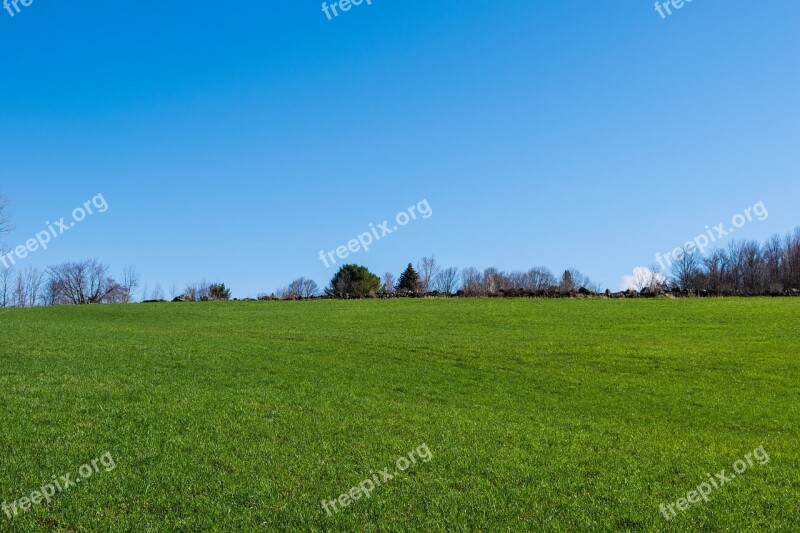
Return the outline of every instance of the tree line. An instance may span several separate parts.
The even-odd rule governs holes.
[[[482,271],[472,267],[461,269],[454,267],[442,267],[434,256],[422,258],[415,267],[410,262],[397,279],[390,271],[379,277],[364,266],[351,264],[341,266],[324,290],[320,290],[316,283],[306,278],[300,278],[278,291],[277,298],[286,299],[299,299],[315,297],[345,298],[406,297],[433,296],[457,296],[476,297],[516,291],[528,292],[549,291],[560,293],[568,293],[582,289],[599,293],[600,287],[577,269],[569,269],[558,279],[548,268],[538,267],[525,271],[504,272],[494,268],[488,268]]]
[[[387,272],[380,278],[362,265],[342,265],[322,292],[313,281],[302,277],[278,292],[279,299],[298,299],[316,297],[347,298],[438,296],[459,296],[466,297],[499,296],[559,297],[581,294],[585,295],[652,296],[668,293],[681,296],[692,294],[700,296],[735,296],[800,295],[800,226],[783,237],[776,234],[763,244],[753,240],[731,241],[727,247],[714,249],[705,255],[697,251],[679,253],[666,273],[657,266],[635,268],[628,291],[613,293],[607,289],[603,292],[600,286],[578,270],[569,268],[558,278],[546,267],[536,267],[526,271],[503,272],[493,267],[480,271],[474,268],[442,267],[434,257],[423,257],[416,266],[409,264],[396,280],[394,274]]]
[[[493,267],[484,269],[445,267],[431,256],[424,257],[414,265],[409,263],[397,278],[391,271],[380,277],[361,265],[350,264],[341,266],[325,288],[321,289],[312,279],[301,277],[271,295],[261,294],[258,299],[358,298],[442,296],[478,297],[489,296],[557,297],[601,294],[602,288],[577,269],[567,269],[558,277],[545,267],[535,267],[525,271],[505,272]],[[603,292],[607,295],[656,295],[666,293],[681,295],[718,296],[800,295],[800,227],[783,237],[776,235],[763,243],[752,240],[731,241],[727,247],[715,249],[704,255],[696,251],[677,254],[667,272],[661,272],[658,266],[636,269],[631,279],[632,289],[621,293]],[[141,276],[134,267],[126,266],[119,278],[113,276],[109,266],[95,259],[53,265],[44,271],[34,267],[16,271],[12,267],[0,271],[0,307],[29,307],[43,305],[73,305],[133,302],[140,285]],[[222,301],[231,299],[231,290],[223,283],[202,281],[188,284],[182,291],[173,285],[168,296],[173,301]],[[0,235],[13,229],[4,197],[0,196]],[[159,284],[152,291],[142,290],[142,301],[166,301],[166,295]]]
[[[727,247],[714,249],[704,256],[698,253],[682,253],[672,265],[669,280],[676,288],[684,291],[708,293],[714,295],[760,295],[793,293],[800,289],[800,226],[784,237],[775,234],[763,244],[753,240],[732,241]]]
[[[140,273],[133,267],[125,267],[119,280],[112,275],[109,266],[95,259],[53,265],[44,271],[34,267],[16,271],[12,268],[1,270],[0,275],[0,307],[21,307],[123,303],[133,303],[140,284]],[[182,292],[173,287],[171,291],[173,301],[222,301],[230,299],[231,293],[224,283],[210,283],[203,281],[188,284]],[[158,285],[149,293],[146,287],[142,290],[142,302],[167,301],[162,288]]]

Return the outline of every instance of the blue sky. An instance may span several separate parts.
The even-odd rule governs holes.
[[[799,226],[800,84],[800,6],[795,2],[693,1],[663,21],[649,0],[540,2],[520,1],[429,2],[373,0],[328,21],[317,1],[166,2],[162,3],[35,0],[13,17],[0,10],[3,82],[0,86],[0,188],[8,198],[17,229],[2,240],[15,247],[100,192],[110,205],[21,262],[38,267],[97,256],[119,273],[125,264],[136,264],[150,290],[159,282],[165,290],[204,278],[225,281],[239,298],[272,291],[302,274],[324,284],[333,273],[317,257],[426,198],[433,212],[347,259],[381,274],[433,253],[444,265],[523,269],[544,264],[557,273],[572,265],[613,290],[635,266],[653,264],[656,251],[666,252],[762,200],[770,217],[737,230],[737,236],[759,239]]]

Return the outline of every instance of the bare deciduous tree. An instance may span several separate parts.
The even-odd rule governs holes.
[[[705,270],[704,277],[704,285],[706,289],[718,292],[724,290],[726,281],[725,276],[727,259],[724,251],[717,249],[712,251],[708,257],[704,258],[702,265]]]
[[[563,293],[567,293],[574,290],[576,286],[571,270],[567,269],[564,273],[559,284],[559,291]]]
[[[184,296],[186,300],[193,301],[199,301],[199,288],[197,283],[191,283],[186,286],[183,297]]]
[[[109,274],[108,266],[94,259],[88,261],[64,263],[49,269],[51,299],[54,304],[91,304],[117,302],[121,300],[121,295],[124,290]]]
[[[494,267],[490,267],[485,269],[482,277],[483,291],[486,294],[495,294],[499,292],[510,288],[510,281],[508,276]]]
[[[569,273],[569,278],[572,282],[573,289],[578,289],[582,288],[587,289],[593,292],[598,293],[602,291],[602,287],[594,282],[580,271],[574,268],[569,268],[565,274]]]
[[[319,287],[315,281],[302,277],[295,280],[286,287],[278,291],[278,296],[287,299],[310,298],[319,295]]]
[[[786,285],[796,288],[800,288],[800,227],[798,227],[793,234],[787,236],[785,242],[785,266],[783,270],[783,275]]]
[[[646,267],[636,267],[630,277],[626,279],[627,288],[632,288],[641,292],[645,288],[649,286],[651,278],[651,272]]]
[[[784,284],[783,271],[786,265],[786,257],[781,238],[779,235],[773,235],[765,245],[763,251],[763,259],[765,263],[765,273],[770,285],[769,290],[779,292],[783,290]]]
[[[13,305],[13,289],[12,285],[13,281],[13,268],[2,268],[2,272],[0,272],[0,305],[4,308]]]
[[[310,279],[305,279],[300,283],[301,293],[302,297],[309,298],[317,296],[320,292],[318,284],[314,281]]]
[[[676,259],[671,268],[673,279],[680,289],[687,290],[695,290],[697,287],[698,276],[701,271],[700,266],[701,264],[696,253],[683,253],[680,257]]]
[[[395,286],[396,282],[394,274],[390,272],[386,272],[383,277],[382,284],[383,290],[385,294],[394,294],[395,290]]]
[[[552,288],[558,286],[558,281],[557,279],[550,270],[544,267],[534,267],[527,272],[525,282],[525,286],[522,288],[535,291],[544,291]]]
[[[13,226],[10,216],[8,213],[8,202],[5,196],[0,192],[0,234],[8,232],[12,230]]]
[[[650,291],[657,294],[666,291],[668,288],[668,277],[661,271],[660,266],[656,264],[652,264],[649,268],[651,274],[650,279],[650,283],[648,287]]]
[[[135,293],[140,284],[141,274],[132,266],[125,266],[123,270],[122,288],[124,289],[124,293],[122,296],[124,303],[130,303],[134,298]]]
[[[743,295],[780,294],[787,290],[800,289],[800,227],[783,239],[778,236],[773,236],[764,244],[754,241],[731,241],[727,247],[710,251],[701,261],[698,254],[681,253],[679,258],[673,265],[671,273],[672,281],[678,288],[701,291],[707,291],[714,294],[736,294]]]
[[[7,265],[8,268],[3,267],[2,280],[2,307],[6,307],[11,303],[12,291],[11,285],[12,276],[11,265]],[[7,209],[8,203],[6,197],[0,192],[0,235],[8,232],[13,229],[12,223]],[[0,256],[6,255],[7,251],[4,244],[0,241]]]
[[[445,294],[453,294],[457,290],[459,274],[459,269],[455,267],[449,267],[441,271],[437,277],[436,282],[436,289]]]
[[[188,284],[184,292],[185,298],[190,301],[200,301],[204,299],[208,299],[210,296],[210,285],[204,278],[202,281]]]
[[[211,292],[211,284],[204,278],[197,284],[198,290],[198,299],[201,300],[210,298]]]
[[[150,299],[152,300],[159,301],[164,299],[164,294],[163,290],[160,285],[160,283],[157,283],[151,295]]]
[[[16,283],[15,281],[13,296],[13,301],[15,306],[21,308],[26,306],[26,289],[24,281],[23,272],[21,271],[17,273]]]
[[[482,277],[479,271],[473,267],[468,267],[463,269],[461,277],[462,279],[462,289],[467,296],[478,296],[484,294],[483,283]]]
[[[625,276],[626,289],[634,289],[640,292],[647,290],[653,293],[659,293],[663,289],[666,279],[657,269],[657,267],[636,267],[630,276]]]
[[[27,306],[33,307],[39,304],[43,298],[43,291],[45,283],[45,274],[35,267],[27,268],[25,275],[25,293]]]
[[[58,286],[57,282],[52,279],[47,279],[45,285],[43,292],[43,301],[44,305],[51,306],[58,305]]]
[[[434,282],[441,269],[434,256],[429,257],[423,257],[417,267],[417,270],[419,274],[419,279],[423,292],[427,293],[433,290]]]
[[[746,241],[742,243],[741,254],[741,268],[743,289],[746,293],[753,294],[759,294],[764,292],[768,289],[766,265],[763,259],[762,249],[760,243],[753,241]]]

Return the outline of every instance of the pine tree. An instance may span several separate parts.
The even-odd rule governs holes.
[[[401,275],[397,285],[397,293],[416,293],[420,291],[421,286],[418,274],[410,262],[405,270]]]
[[[209,295],[211,300],[218,301],[226,301],[230,299],[231,293],[230,289],[226,288],[225,283],[221,284],[212,284],[209,288]]]

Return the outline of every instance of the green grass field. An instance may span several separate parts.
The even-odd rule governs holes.
[[[396,530],[571,531],[600,530],[797,531],[800,487],[800,299],[654,300],[480,300],[476,299],[165,304],[0,310],[0,499],[11,503],[110,451],[117,465],[12,518],[0,513],[1,531],[71,530],[80,531]],[[755,465],[668,523],[658,505],[676,501],[715,473],[726,469],[762,445],[771,461]],[[334,499],[424,443],[433,455],[329,517],[321,502]]]

